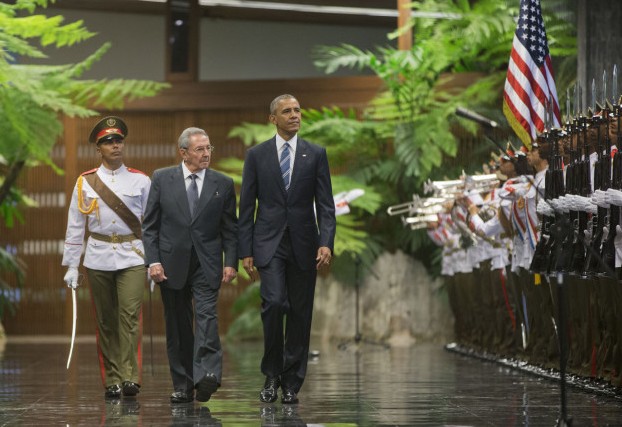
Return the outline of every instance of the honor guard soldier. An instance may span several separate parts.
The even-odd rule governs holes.
[[[62,265],[68,267],[64,280],[68,287],[75,289],[80,285],[78,269],[85,239],[85,225],[89,228],[83,264],[86,269],[96,315],[97,331],[97,345],[106,398],[114,399],[123,396],[134,396],[139,392],[141,371],[140,349],[141,341],[141,305],[146,276],[141,229],[141,225],[150,187],[150,179],[142,172],[125,166],[123,162],[124,143],[128,133],[128,129],[122,118],[112,116],[104,118],[95,125],[88,140],[94,145],[102,162],[99,167],[82,173],[78,178],[72,194],[69,210]]]

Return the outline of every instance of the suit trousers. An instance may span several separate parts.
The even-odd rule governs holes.
[[[164,286],[160,286],[165,317],[167,353],[174,391],[191,392],[199,381],[207,374],[214,374],[219,385],[222,377],[222,349],[218,333],[217,302],[220,284],[208,283],[195,252],[194,247],[189,261],[190,266],[187,280],[182,289],[174,289]]]
[[[146,270],[144,265],[140,265],[116,271],[87,270],[94,305],[97,328],[97,344],[100,357],[101,370],[103,381],[106,387],[126,381],[140,383],[141,369],[142,362],[139,357],[141,342],[141,312],[143,293],[145,288]]]
[[[261,315],[263,324],[264,340],[264,353],[261,364],[261,370],[264,375],[271,377],[281,376],[282,388],[299,392],[306,374],[317,269],[303,270],[297,264],[292,249],[289,233],[286,229],[274,256],[266,266],[258,268],[261,280],[260,291],[262,303]],[[285,334],[283,334],[285,320]]]

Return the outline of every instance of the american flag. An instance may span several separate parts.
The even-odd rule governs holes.
[[[504,90],[503,111],[510,124],[518,136],[527,147],[531,147],[531,141],[535,141],[538,132],[544,131],[545,125],[545,116],[548,104],[552,103],[553,116],[552,125],[556,127],[560,126],[561,120],[551,60],[540,5],[540,0],[520,0],[520,13],[512,47]]]

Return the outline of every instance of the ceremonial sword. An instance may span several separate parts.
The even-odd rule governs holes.
[[[72,296],[73,318],[72,329],[70,349],[67,361],[67,369],[69,369],[70,364],[74,346],[77,322],[77,302],[76,297],[77,289],[72,287]]]

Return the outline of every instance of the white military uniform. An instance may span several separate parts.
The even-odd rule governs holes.
[[[78,187],[77,182],[73,191],[69,210],[62,266],[78,267],[83,248],[85,229],[87,222],[89,231],[107,236],[133,234],[128,226],[100,197],[83,178],[82,187],[82,194],[85,207],[89,206],[93,200],[97,199],[98,208],[86,216],[78,208]],[[144,252],[142,240],[138,238],[130,242],[115,243],[102,241],[89,236],[83,263],[86,268],[107,271],[113,271],[144,264],[143,254]],[[142,219],[145,209],[150,187],[150,178],[141,172],[123,165],[115,171],[108,170],[102,165],[95,172],[99,177],[124,203],[138,218]]]
[[[87,243],[83,263],[87,270],[98,330],[97,339],[100,367],[107,397],[120,395],[121,385],[135,396],[139,386],[141,366],[141,316],[142,298],[146,277],[143,244],[141,239],[135,236],[127,224],[107,205],[82,176],[80,176],[73,191],[68,214],[68,220],[62,265],[78,268],[83,250],[86,224],[90,233]],[[150,188],[150,178],[141,172],[122,166],[113,171],[102,166],[81,175],[96,173],[103,183],[115,193],[138,219],[142,220]]]

